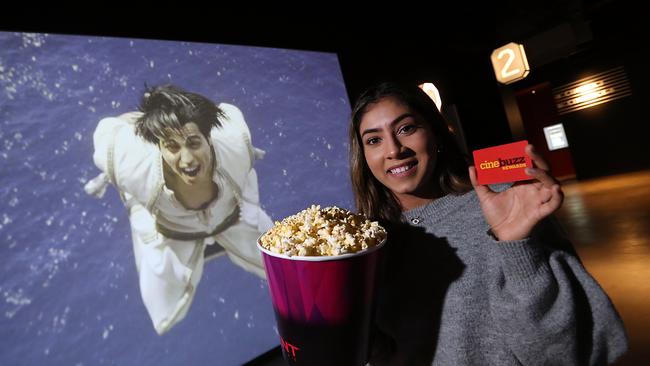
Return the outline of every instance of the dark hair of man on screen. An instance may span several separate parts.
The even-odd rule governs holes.
[[[185,124],[192,122],[196,123],[201,133],[209,139],[211,128],[216,127],[221,127],[225,114],[216,104],[209,99],[197,93],[189,92],[170,84],[150,87],[146,87],[139,108],[143,115],[136,121],[136,133],[147,141],[157,145],[160,139],[164,139],[172,131],[179,132]]]

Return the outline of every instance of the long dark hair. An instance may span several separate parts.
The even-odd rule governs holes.
[[[201,133],[209,140],[210,130],[214,127],[220,127],[225,116],[223,112],[214,102],[199,94],[186,91],[176,86],[170,84],[153,87],[146,87],[139,109],[144,114],[136,121],[136,134],[142,136],[146,141],[157,144],[161,138],[165,138],[167,129],[178,131],[187,123],[192,122],[196,123]]]
[[[374,220],[379,220],[386,223],[400,221],[402,208],[399,202],[392,192],[375,178],[367,164],[359,129],[362,119],[369,107],[385,98],[393,98],[407,107],[431,125],[439,149],[435,166],[433,184],[438,184],[437,190],[442,193],[459,195],[471,189],[467,169],[467,161],[460,149],[447,123],[429,96],[416,85],[406,85],[390,82],[384,82],[374,86],[363,92],[357,100],[352,110],[349,134],[350,150],[350,169],[353,191],[357,208],[362,213]]]

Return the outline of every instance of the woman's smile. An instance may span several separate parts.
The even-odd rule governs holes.
[[[361,137],[366,163],[377,180],[389,189],[404,206],[406,202],[415,197],[422,199],[432,198],[434,187],[432,180],[437,155],[435,147],[436,143],[431,126],[421,121],[421,117],[394,98],[386,97],[369,106],[360,123],[359,133]]]
[[[411,176],[417,173],[417,167],[418,161],[412,161],[407,163],[401,164],[388,169],[387,173],[394,177],[398,178]]]

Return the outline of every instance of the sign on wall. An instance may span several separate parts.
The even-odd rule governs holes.
[[[562,123],[561,123],[545,127],[544,128],[544,133],[548,147],[549,151],[552,151],[568,147],[568,141]]]
[[[491,60],[497,81],[503,84],[509,84],[525,78],[528,74],[530,70],[523,45],[512,42],[492,51]]]

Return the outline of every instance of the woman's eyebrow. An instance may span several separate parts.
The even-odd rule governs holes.
[[[415,115],[412,113],[405,113],[399,116],[390,123],[390,127],[398,123],[404,119],[410,117],[415,118]],[[378,132],[382,129],[378,128],[370,128],[365,130],[360,134],[362,138],[365,134],[370,133]]]
[[[378,128],[370,128],[365,130],[361,133],[361,137],[362,137],[366,134],[371,133],[378,132],[381,130]]]

